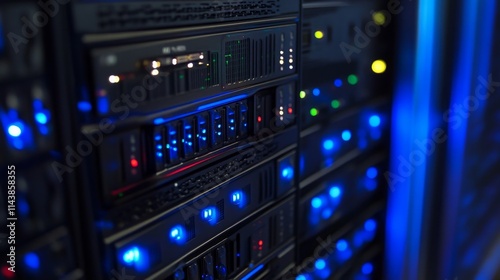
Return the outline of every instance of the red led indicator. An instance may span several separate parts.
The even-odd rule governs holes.
[[[263,245],[263,241],[261,240],[259,240],[258,243],[259,246],[262,246]]]
[[[288,113],[291,114],[293,113],[293,109],[292,108],[288,108]]]
[[[8,268],[8,266],[3,266],[2,269],[2,273],[4,277],[9,278],[13,278],[15,276],[14,272],[10,271]]]
[[[258,115],[257,120],[259,123],[262,122],[262,118],[263,117],[259,116]]]
[[[137,160],[135,159],[131,159],[130,161],[130,165],[134,168],[138,167],[139,164]]]

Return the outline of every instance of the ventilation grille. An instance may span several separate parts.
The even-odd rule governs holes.
[[[226,83],[229,85],[254,79],[262,78],[271,75],[275,72],[277,59],[276,54],[276,34],[270,34],[262,38],[253,40],[247,39],[230,41],[225,43],[225,56],[226,78]]]
[[[250,52],[250,39],[245,39],[243,40],[238,40],[226,42],[225,47],[225,54],[226,76],[226,84],[232,84],[238,82],[245,81],[250,79],[250,67],[251,63]]]
[[[217,218],[217,223],[223,220],[224,220],[224,200],[221,200],[217,202],[216,205],[218,215]]]
[[[219,85],[219,53],[217,52],[212,52],[210,56],[210,60],[209,64],[210,64],[209,80],[209,84],[210,86]]]
[[[187,220],[186,225],[187,237],[187,241],[191,240],[196,236],[195,233],[195,228],[194,217],[191,217]]]
[[[274,196],[275,184],[276,184],[275,179],[274,168],[270,167],[260,173],[259,178],[259,203],[263,203],[262,202],[273,198]]]
[[[100,5],[97,11],[98,23],[100,27],[105,29],[120,28],[135,28],[157,26],[162,26],[174,23],[179,24],[191,24],[195,22],[216,21],[263,17],[273,16],[279,13],[279,1],[273,0],[267,1],[219,1],[197,2],[178,1],[167,3],[157,3],[153,2],[145,3],[113,4],[106,4]]]

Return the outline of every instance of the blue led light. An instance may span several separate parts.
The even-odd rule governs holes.
[[[321,214],[323,219],[325,219],[325,220],[330,218],[332,214],[332,210],[329,208],[327,208],[323,210]]]
[[[18,199],[18,203],[19,211],[22,217],[23,216],[27,216],[29,214],[30,208],[29,204],[28,203],[25,199],[21,197],[21,198]]]
[[[370,220],[365,221],[364,226],[365,230],[370,231],[374,231],[376,229],[377,225],[376,221],[372,219],[368,219]]]
[[[334,187],[331,187],[329,191],[329,195],[333,198],[338,198],[341,194],[342,193],[341,189],[337,186],[332,186]]]
[[[14,137],[18,137],[22,134],[23,126],[22,124],[18,123],[14,123],[8,127],[8,132],[10,136]]]
[[[264,268],[264,265],[262,264],[260,265],[255,268],[249,273],[244,277],[240,279],[242,280],[246,280],[250,279],[254,275]]]
[[[325,140],[323,143],[323,148],[326,150],[332,150],[334,146],[334,142],[332,140],[328,139],[329,140]]]
[[[0,22],[0,36],[1,34],[0,39],[0,52],[1,54],[4,50],[5,45],[5,41],[3,37],[3,27],[1,21]]]
[[[236,205],[240,205],[242,203],[243,199],[243,192],[241,191],[234,191],[230,196],[231,202]]]
[[[320,89],[318,88],[314,88],[312,91],[313,95],[315,96],[319,96],[320,94]]]
[[[140,260],[141,256],[140,251],[137,247],[134,247],[128,250],[123,253],[123,260],[125,263],[131,265],[129,264],[138,263]]]
[[[371,167],[366,170],[366,176],[371,179],[372,179],[376,178],[378,174],[378,171],[375,167]]]
[[[372,115],[369,119],[369,123],[371,127],[378,127],[380,125],[381,121],[380,117],[377,115]]]
[[[322,259],[318,259],[315,263],[315,267],[316,269],[321,270],[325,268],[326,266],[326,262]]]
[[[287,167],[282,170],[281,174],[283,178],[289,180],[293,179],[294,171],[292,167]]]
[[[97,108],[99,112],[99,113],[104,114],[108,112],[109,110],[109,101],[107,97],[105,96],[100,96],[97,100]]]
[[[373,265],[370,263],[365,263],[364,265],[363,263],[362,269],[362,273],[366,275],[368,275],[372,273],[373,271]]]
[[[32,252],[28,253],[24,256],[24,261],[27,267],[33,270],[35,270],[39,269],[40,265],[40,260],[37,254]]]
[[[348,248],[348,244],[345,240],[341,239],[342,240],[337,241],[336,246],[337,250],[340,251],[344,251]]]
[[[175,226],[170,230],[170,234],[169,235],[170,239],[176,243],[181,244],[182,244],[185,242],[186,236],[186,232],[184,228],[182,226],[178,225],[176,226]]]
[[[322,205],[323,204],[321,199],[317,197],[316,197],[312,199],[311,201],[311,205],[313,208],[317,208],[316,209],[321,207]]]
[[[302,275],[298,275],[295,279],[296,280],[307,280],[307,279],[304,275],[300,274]]]
[[[203,209],[201,212],[201,218],[205,220],[212,224],[216,223],[217,221],[217,211],[215,207],[210,207]]]
[[[341,79],[337,79],[334,81],[334,85],[337,87],[341,87],[343,84],[342,80]]]
[[[245,98],[248,96],[245,94],[241,95],[240,95],[223,99],[223,100],[216,101],[208,104],[203,105],[198,107],[198,111],[201,111],[215,107],[235,101],[237,101],[241,99]]]
[[[86,101],[82,101],[78,102],[77,106],[80,111],[84,112],[88,112],[92,110],[92,106],[90,102]]]
[[[38,123],[42,124],[46,124],[48,122],[48,118],[46,114],[41,112],[35,114],[35,119]]]
[[[341,133],[343,134],[341,135],[343,140],[345,141],[349,141],[350,140],[352,136],[350,131],[349,130],[345,130]]]

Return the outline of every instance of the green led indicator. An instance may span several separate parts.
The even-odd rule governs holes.
[[[333,100],[331,103],[332,108],[336,109],[340,107],[340,102],[337,100]]]
[[[182,73],[180,76],[179,74],[179,79],[184,79],[184,75]]]
[[[314,117],[318,115],[318,110],[315,108],[311,108],[310,111],[310,115]]]
[[[352,74],[348,76],[347,79],[348,83],[352,85],[356,85],[358,82],[358,77],[356,75]]]

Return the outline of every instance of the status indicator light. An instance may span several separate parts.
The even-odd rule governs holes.
[[[138,167],[139,164],[137,160],[135,159],[131,159],[130,162],[131,167],[135,168]]]
[[[348,76],[347,79],[348,83],[351,85],[356,85],[358,82],[358,77],[356,75],[352,74]]]
[[[334,142],[332,140],[328,139],[327,141],[326,139],[323,143],[323,148],[326,150],[332,150],[334,147]]]
[[[123,261],[127,264],[131,264],[139,262],[141,256],[140,251],[137,247],[134,247],[129,250],[126,251],[123,255]]]
[[[316,197],[311,200],[311,205],[312,207],[317,209],[321,207],[323,203],[321,199],[317,197]]]
[[[320,94],[320,89],[318,88],[314,88],[312,92],[314,96],[319,96]]]
[[[381,121],[380,117],[377,115],[372,115],[369,119],[369,123],[371,127],[378,127],[380,125]]]
[[[332,108],[335,109],[339,108],[340,107],[340,103],[339,101],[335,99],[336,100],[332,100],[331,105]]]
[[[375,23],[380,26],[385,24],[386,20],[386,19],[385,15],[381,12],[376,12],[372,14],[372,18]]]
[[[169,236],[172,241],[178,244],[182,244],[185,242],[186,238],[186,232],[185,230],[182,226],[178,225],[176,226],[174,226],[170,231]]]
[[[387,66],[385,62],[386,61],[380,60],[376,60],[372,63],[371,67],[373,72],[379,74],[384,73],[386,70]]]
[[[236,191],[231,194],[231,202],[234,204],[239,205],[241,202],[243,198],[243,193],[240,191]]]
[[[10,136],[15,137],[19,137],[22,133],[22,125],[18,123],[14,124],[13,124],[8,127],[8,132]]]
[[[314,117],[318,115],[318,110],[315,108],[311,108],[310,111],[310,115]]]
[[[343,131],[341,136],[344,141],[348,141],[350,140],[352,136],[350,131],[349,130],[345,130]]]
[[[37,254],[32,252],[28,253],[24,256],[24,261],[27,267],[33,270],[35,270],[39,269],[40,265],[40,260]]]
[[[205,220],[211,224],[215,224],[217,221],[217,211],[215,207],[208,207],[210,208],[205,208],[201,213],[201,218]]]
[[[347,249],[348,245],[348,244],[345,240],[341,239],[342,240],[337,241],[336,246],[337,250],[340,251],[345,251]]]
[[[306,97],[306,92],[304,91],[300,91],[299,96],[302,100],[303,99]]]
[[[366,176],[371,179],[372,179],[376,178],[378,174],[378,171],[375,167],[371,167],[366,170]]]
[[[118,83],[120,81],[120,77],[116,75],[110,75],[108,79],[110,83]]]
[[[373,271],[373,265],[370,263],[365,263],[364,265],[363,263],[362,269],[362,273],[366,275],[368,275],[372,273]]]
[[[314,35],[316,39],[322,39],[324,37],[324,33],[322,31],[318,30],[319,31],[315,31]]]
[[[315,267],[316,269],[321,270],[325,268],[326,266],[326,262],[322,259],[318,259],[315,263]]]
[[[341,193],[342,193],[341,189],[337,186],[334,186],[330,188],[329,193],[329,194],[332,198],[336,198],[340,197]]]
[[[337,79],[334,81],[334,85],[337,87],[341,87],[343,84],[342,80],[341,79]]]
[[[371,219],[370,219],[366,221],[365,220],[364,226],[365,230],[369,231],[373,231],[376,230],[377,224],[375,220]]]
[[[48,118],[46,114],[41,112],[35,114],[35,119],[38,123],[42,124],[46,124],[48,122]]]
[[[287,167],[283,169],[281,173],[282,177],[288,180],[291,180],[293,178],[294,172],[292,167]]]

